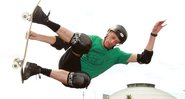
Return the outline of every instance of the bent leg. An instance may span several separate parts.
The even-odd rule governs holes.
[[[70,41],[72,37],[74,34],[73,32],[64,27],[62,27],[58,24],[54,22],[53,22],[49,19],[49,15],[50,14],[46,15],[40,6],[37,6],[35,10],[34,9],[33,18],[33,22],[36,23],[44,25],[48,27],[53,31],[57,33],[61,39],[68,43],[70,43]]]
[[[55,79],[65,84],[67,84],[67,79],[70,72],[69,72],[65,70],[59,69],[61,70],[52,70],[50,74],[50,77]]]
[[[68,50],[64,53],[59,62],[59,69],[63,69],[69,71],[75,72],[77,71],[81,71],[81,64],[80,59],[82,55],[88,53],[89,49],[90,51],[91,45],[92,43],[90,38],[86,35],[82,33],[83,34],[75,33],[71,41],[72,45]]]
[[[69,43],[64,42],[60,37],[56,36],[55,37],[55,41],[52,45],[51,43],[50,45],[58,50],[60,50],[64,48],[66,50],[72,45]]]
[[[65,85],[65,86],[73,88],[84,88],[88,87],[88,84],[89,86],[91,80],[88,74],[84,72],[69,72],[61,69],[59,70],[52,70],[52,73],[51,71],[50,77],[51,77],[59,81]]]
[[[22,75],[23,80],[26,80],[32,76],[36,75],[40,73],[44,75],[52,78],[59,81],[65,85],[72,88],[86,88],[89,84],[91,79],[90,78],[88,74],[83,72],[70,72],[62,69],[58,70],[53,70],[45,68],[41,68],[43,67],[37,65],[37,64],[29,62],[27,62],[26,67],[25,66],[24,71]]]
[[[64,27],[60,26],[60,27],[56,32],[62,40],[63,40],[68,43],[70,43],[71,40],[74,34],[74,32],[73,32],[68,29]]]

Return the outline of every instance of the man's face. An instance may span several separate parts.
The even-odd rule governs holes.
[[[109,49],[113,48],[115,46],[120,43],[120,40],[119,39],[114,32],[109,32],[107,35],[107,36],[104,41],[104,45],[103,43],[104,47],[105,47]]]

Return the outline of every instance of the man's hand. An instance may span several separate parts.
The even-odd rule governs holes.
[[[26,37],[27,39],[27,37],[32,40],[37,40],[41,37],[38,36],[40,35],[32,31],[30,31],[29,36],[27,32]]]
[[[163,24],[166,20],[162,21],[158,21],[154,26],[152,30],[152,32],[153,34],[157,34],[163,27],[167,25],[168,24]]]

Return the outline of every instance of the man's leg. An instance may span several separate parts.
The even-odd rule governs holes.
[[[40,6],[37,6],[35,10],[34,9],[33,18],[33,22],[36,23],[44,25],[48,27],[52,30],[58,34],[61,39],[68,43],[70,43],[71,38],[73,37],[74,33],[68,29],[64,27],[62,27],[58,24],[53,22],[50,20],[49,19],[49,14],[47,15],[45,14]]]
[[[50,73],[50,77],[51,77],[59,81],[65,85],[65,86],[73,88],[87,88],[90,83],[91,79],[89,75],[87,73],[83,72],[70,72],[60,69],[58,70],[52,70],[51,75]]]
[[[40,73],[47,76],[59,81],[64,84],[67,85],[69,86],[67,87],[76,88],[85,88],[90,84],[90,80],[91,80],[88,74],[83,72],[69,72],[65,70],[59,69],[61,70],[54,70],[43,68],[34,63],[27,62],[25,69],[24,67],[24,72],[22,78],[23,76],[23,80],[27,80],[28,78],[32,76]]]
[[[72,45],[69,43],[64,42],[60,37],[56,36],[55,35],[56,40],[54,44],[52,44],[50,45],[58,50],[60,50],[64,48],[66,50]]]
[[[34,63],[27,62],[27,63],[24,69],[23,76],[23,80],[27,80],[28,78],[32,76],[40,73],[45,75],[49,77],[51,77],[61,82],[69,87],[74,88],[86,88],[90,83],[91,78],[90,77],[87,73],[78,71],[69,72],[63,69],[58,70],[54,70],[43,68]],[[68,61],[69,62],[73,61],[74,57],[78,57],[76,58],[80,59],[80,56],[85,53],[88,53],[91,47],[91,43],[92,43],[90,39],[87,35],[83,34],[76,34],[72,37],[74,38],[70,41],[74,42],[72,43],[72,47],[69,49],[71,49],[64,59],[67,60],[64,62],[67,64],[62,64],[65,65],[67,65]],[[78,60],[79,62],[81,61],[79,60]],[[72,65],[75,66],[75,65],[76,64]],[[72,66],[71,68],[73,68]]]
[[[26,80],[30,77],[37,74],[41,74],[40,73],[46,76],[51,77],[63,83],[67,84],[67,79],[69,72],[64,70],[54,70],[43,68],[34,63],[28,62],[27,63],[25,69],[24,67],[24,72],[22,78],[23,76],[23,80]]]
[[[72,46],[72,53],[80,57],[82,54],[86,53],[90,50],[91,46],[91,41],[89,37],[87,35],[83,34],[75,34],[69,30],[49,20],[48,15],[45,14],[39,6],[38,6],[34,12],[33,17],[33,22],[45,25],[51,29],[58,34],[60,38],[66,42],[71,44]],[[48,71],[50,71],[49,76],[55,79],[60,81],[65,84],[68,85],[73,88],[84,88],[88,86],[90,82],[90,78],[89,75],[83,72],[69,72],[65,71],[68,73],[63,72],[66,70],[49,70],[42,68],[41,67],[41,72],[39,72],[47,76],[48,76]],[[25,72],[24,75],[28,75],[26,73],[32,74],[28,72]],[[27,77],[24,77],[28,79],[28,78],[33,75],[31,75]],[[32,72],[32,70],[29,69],[27,70]],[[66,76],[67,74],[67,78]],[[66,82],[67,80],[67,84]]]
[[[59,69],[61,69],[69,71],[76,72],[74,73],[75,74],[71,73],[68,75],[72,75],[68,77],[74,77],[75,79],[75,80],[71,82],[84,82],[85,85],[88,85],[90,83],[90,79],[84,79],[84,74],[87,75],[89,75],[84,72],[78,72],[81,71],[81,64],[80,59],[82,55],[88,53],[91,47],[92,43],[90,38],[86,35],[82,33],[75,33],[72,39],[71,40],[72,45],[71,46],[68,50],[64,53],[59,62]],[[77,86],[80,88],[81,86],[75,84],[73,85],[72,86],[69,80],[68,84],[62,83],[66,86],[74,88],[72,87]],[[81,75],[82,77],[78,76]],[[73,74],[75,76],[72,76]],[[86,76],[85,78],[87,78]]]
[[[71,47],[64,53],[59,62],[59,69],[63,69],[69,71],[73,71],[73,72],[77,71],[81,71],[81,64],[80,60],[82,59],[80,59],[83,54],[87,54],[91,48],[92,42],[90,38],[85,34],[81,33],[75,33],[71,40]]]

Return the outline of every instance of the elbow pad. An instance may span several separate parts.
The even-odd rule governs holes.
[[[137,62],[141,64],[149,64],[153,55],[153,51],[144,50],[141,54],[137,54]]]

